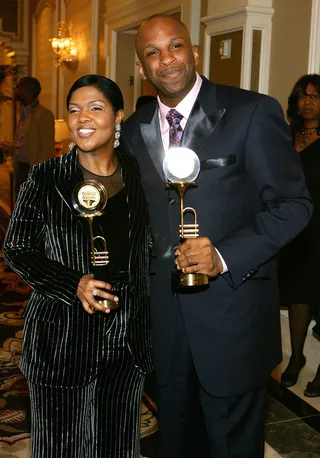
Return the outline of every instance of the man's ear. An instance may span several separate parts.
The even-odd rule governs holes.
[[[199,56],[198,47],[197,45],[193,45],[192,47],[195,60],[196,65],[198,65],[199,61]]]
[[[139,70],[139,72],[141,79],[146,80],[146,77],[143,70],[142,65],[140,61],[137,61],[136,64],[138,66]]]

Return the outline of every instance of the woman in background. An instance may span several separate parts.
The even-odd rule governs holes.
[[[280,254],[280,270],[279,275],[280,297],[282,304],[288,305],[292,354],[288,365],[281,378],[281,383],[288,387],[293,386],[297,381],[300,372],[306,362],[303,349],[309,325],[313,317],[319,320],[313,331],[320,333],[319,307],[320,301],[318,284],[320,276],[320,172],[320,75],[316,74],[302,76],[295,84],[288,100],[288,108],[287,112],[292,132],[294,145],[301,159],[309,192],[314,204],[313,216],[307,228],[298,235]],[[309,382],[304,392],[305,396],[312,397],[320,396],[320,364],[313,382]]]
[[[6,237],[4,251],[6,262],[34,289],[25,312],[24,338],[21,368],[27,379],[31,398],[32,424],[31,458],[140,458],[140,412],[144,375],[151,371],[148,301],[150,237],[146,204],[140,183],[138,166],[135,158],[120,147],[118,138],[123,117],[123,99],[119,87],[110,79],[96,75],[87,75],[77,80],[71,88],[67,97],[68,121],[71,138],[76,146],[67,154],[33,167],[19,194]],[[84,179],[99,181],[106,188],[108,199],[103,216],[94,217],[93,232],[107,239],[112,279],[109,283],[94,279],[90,272],[90,234],[87,220],[78,216],[72,202],[73,191]],[[98,296],[118,303],[119,307],[113,310],[97,301]]]

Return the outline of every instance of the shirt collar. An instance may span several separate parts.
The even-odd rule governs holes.
[[[28,116],[32,109],[32,104],[31,104],[27,106],[25,106],[21,105],[20,108],[20,117],[22,118],[26,118]]]
[[[190,114],[196,99],[199,93],[202,84],[202,80],[198,73],[196,73],[196,81],[193,87],[180,103],[174,108],[187,120]],[[160,123],[162,127],[167,125],[166,115],[171,108],[162,103],[158,95],[157,97],[159,106]]]

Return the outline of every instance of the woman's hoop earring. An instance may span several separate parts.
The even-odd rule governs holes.
[[[119,140],[121,132],[121,126],[120,124],[116,124],[115,129],[116,129],[115,136],[114,144],[114,148],[117,148],[119,146],[120,142]]]

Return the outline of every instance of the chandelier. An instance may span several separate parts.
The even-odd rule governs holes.
[[[65,21],[60,21],[57,26],[58,30],[58,35],[56,38],[48,39],[51,43],[53,51],[57,56],[57,60],[55,64],[56,67],[63,65],[70,69],[74,70],[78,67],[77,50],[71,36],[70,29]]]

